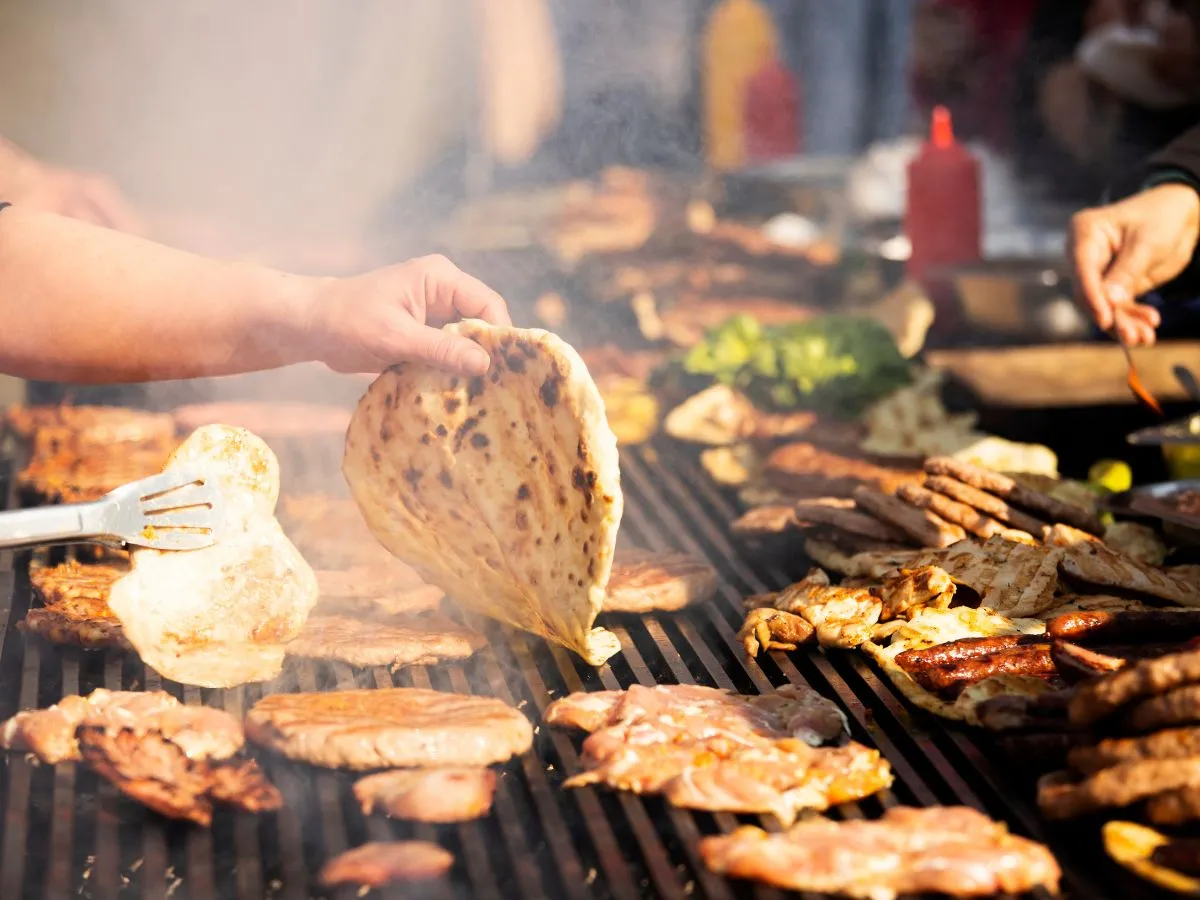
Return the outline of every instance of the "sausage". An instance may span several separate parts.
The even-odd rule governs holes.
[[[1051,643],[1051,655],[1058,672],[1069,684],[1091,677],[1117,671],[1124,666],[1126,661],[1121,658],[1100,653],[1069,642],[1056,640]]]
[[[970,685],[987,678],[1000,675],[1018,675],[1044,678],[1058,674],[1047,642],[1038,645],[1013,647],[993,653],[989,656],[964,660],[945,666],[917,669],[910,673],[914,680],[929,690],[943,696],[954,697]]]
[[[1122,644],[1158,641],[1180,643],[1200,634],[1200,610],[1123,610],[1119,611],[1095,611],[1067,613],[1054,618],[1047,623],[1047,635],[1052,639],[1076,642]]]
[[[960,661],[985,657],[999,651],[1019,646],[1046,642],[1041,635],[1006,635],[1002,636],[981,638],[966,638],[925,648],[908,650],[902,652],[896,656],[896,662],[903,668],[910,673],[916,669],[949,665]]]
[[[934,475],[925,475],[924,485],[930,490],[972,507],[981,512],[1022,532],[1040,536],[1044,528],[1048,527],[1048,523],[1014,508],[999,498],[948,476]]]

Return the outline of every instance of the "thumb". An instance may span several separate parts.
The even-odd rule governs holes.
[[[413,322],[402,329],[397,355],[403,358],[421,360],[441,369],[469,376],[478,376],[487,373],[491,363],[490,354],[475,342],[461,335]]]
[[[1154,262],[1152,247],[1147,241],[1134,239],[1124,243],[1104,276],[1103,287],[1106,297],[1114,307],[1130,306],[1137,296],[1149,289],[1150,285],[1149,274]]]

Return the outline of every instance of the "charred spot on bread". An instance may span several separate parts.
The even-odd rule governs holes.
[[[490,442],[487,436],[481,433],[477,432],[472,435],[470,439],[472,446],[478,449],[483,449],[489,446]]]

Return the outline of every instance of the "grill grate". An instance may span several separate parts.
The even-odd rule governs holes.
[[[218,809],[210,831],[170,823],[147,812],[81,766],[44,767],[9,753],[0,762],[0,898],[54,900],[65,897],[218,900],[351,898],[354,890],[321,893],[313,877],[325,859],[363,841],[413,837],[437,840],[457,857],[450,879],[435,884],[379,891],[379,897],[563,898],[778,898],[783,893],[708,874],[697,857],[697,838],[750,821],[776,831],[773,819],[675,810],[659,800],[587,787],[565,791],[560,781],[579,769],[578,738],[562,730],[539,726],[533,752],[505,767],[490,818],[449,826],[417,825],[361,816],[349,791],[352,776],[259,757],[287,802],[281,814],[257,817]],[[872,799],[838,808],[834,816],[867,818],[896,803],[967,803],[1008,821],[1015,831],[1048,841],[1063,865],[1068,897],[1149,897],[1153,893],[1102,856],[1094,822],[1051,831],[1040,821],[1032,804],[1032,779],[976,736],[909,713],[899,696],[859,653],[778,653],[748,662],[737,639],[741,596],[783,586],[798,573],[775,565],[759,566],[741,558],[726,532],[735,511],[689,455],[664,440],[621,454],[626,510],[621,539],[654,550],[677,549],[707,557],[719,570],[722,582],[714,603],[680,615],[609,617],[625,651],[599,670],[540,640],[481,621],[491,648],[462,664],[400,671],[356,670],[338,663],[290,663],[278,680],[221,692],[164,682],[132,656],[57,648],[24,637],[16,628],[31,601],[24,556],[0,558],[0,717],[99,687],[165,689],[191,704],[208,703],[239,715],[262,696],[271,692],[356,687],[416,686],[493,695],[520,707],[537,725],[548,702],[571,691],[623,688],[636,683],[683,682],[760,692],[788,682],[806,682],[843,706],[856,738],[881,749],[896,770],[894,788]]]

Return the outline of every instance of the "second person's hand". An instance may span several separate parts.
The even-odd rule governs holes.
[[[378,373],[395,363],[414,358],[463,375],[483,375],[491,365],[488,353],[468,338],[441,330],[440,326],[459,317],[481,319],[497,326],[512,325],[504,298],[477,279],[463,272],[443,256],[426,256],[354,277],[321,280],[311,295],[306,333],[313,344],[313,356],[339,373]]]
[[[1194,254],[1200,234],[1200,194],[1187,184],[1164,184],[1144,191],[1120,202],[1079,212],[1072,220],[1068,250],[1074,271],[1077,296],[1101,329],[1113,332],[1125,345],[1154,344],[1155,331],[1161,322],[1158,312],[1136,299],[1170,281],[1183,272]]]

